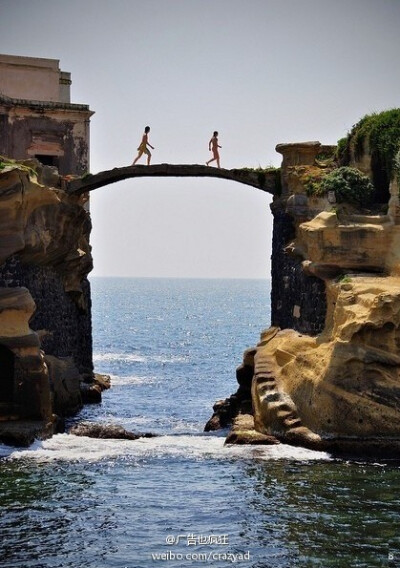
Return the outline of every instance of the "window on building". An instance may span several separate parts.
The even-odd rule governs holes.
[[[34,156],[44,165],[59,167],[59,160],[58,156],[46,155],[40,155],[38,154]]]

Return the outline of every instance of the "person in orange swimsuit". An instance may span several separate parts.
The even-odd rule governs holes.
[[[151,157],[152,156],[150,151],[148,148],[149,145],[154,151],[154,147],[149,143],[148,139],[148,135],[150,131],[150,127],[146,126],[143,134],[141,143],[137,149],[138,150],[138,154],[134,161],[133,161],[132,165],[135,165],[142,155],[145,154],[147,155],[147,165],[150,165]]]
[[[207,167],[212,161],[217,161],[217,165],[219,169],[220,167],[220,158],[218,148],[219,148],[223,147],[218,144],[218,132],[214,131],[213,135],[209,142],[209,151],[213,151],[213,158],[206,162]]]

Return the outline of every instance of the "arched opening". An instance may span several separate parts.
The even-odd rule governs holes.
[[[15,377],[15,356],[11,350],[0,344],[0,413],[12,406],[14,401]]]
[[[201,430],[209,418],[211,405],[236,386],[235,369],[241,360],[244,346],[255,345],[259,339],[259,329],[268,325],[270,319],[268,298],[272,233],[272,215],[269,206],[272,197],[268,194],[229,180],[177,179],[126,180],[92,192],[90,205],[93,228],[91,240],[95,270],[90,276],[92,288],[94,361],[96,372],[111,374],[122,395],[118,403],[119,410],[129,422],[130,428],[138,428],[141,420],[154,425],[155,431],[166,433],[178,428]],[[111,400],[111,392],[104,395],[105,405]],[[158,391],[151,396],[153,385]]]
[[[186,278],[250,278],[264,279],[270,277],[270,258],[272,246],[272,214],[269,207],[272,195],[230,180],[187,178],[141,178],[133,180],[125,180],[97,189],[90,194],[90,207],[92,222],[91,244],[93,248],[94,270],[91,276],[159,277]]]

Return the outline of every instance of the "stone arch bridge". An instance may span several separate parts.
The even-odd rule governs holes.
[[[271,194],[275,194],[280,180],[280,171],[273,168],[264,170],[260,169],[256,170],[248,169],[233,169],[215,168],[203,165],[156,164],[148,166],[140,165],[122,167],[104,171],[96,174],[88,174],[80,178],[70,180],[66,182],[65,187],[67,193],[79,195],[125,179],[140,177],[211,177],[232,180],[253,187]]]

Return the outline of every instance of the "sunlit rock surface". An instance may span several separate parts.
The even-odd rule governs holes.
[[[313,183],[318,184],[326,174],[338,167],[332,148],[316,142],[277,145],[277,151],[282,153],[282,195],[275,196],[271,207],[274,217],[272,264],[272,326],[263,332],[256,348],[245,352],[244,363],[239,369],[246,368],[246,389],[251,391],[254,431],[248,416],[248,404],[236,404],[236,414],[230,417],[232,428],[227,443],[249,443],[257,438],[256,433],[272,437],[284,442],[340,454],[400,457],[400,234],[399,185],[395,174],[386,188],[382,183],[375,195],[386,198],[386,203],[376,203],[370,210],[345,203],[336,203],[335,195],[313,194]],[[372,160],[367,143],[362,155],[351,154],[351,165],[373,178]],[[224,404],[220,401],[219,408],[224,410]],[[251,362],[247,353],[253,353]]]
[[[400,234],[397,179],[393,178],[389,188],[390,199],[384,212],[356,211],[354,207],[339,206],[325,199],[310,197],[305,181],[316,175],[317,159],[309,156],[309,176],[305,175],[308,166],[301,160],[302,176],[295,175],[299,168],[294,157],[295,147],[277,147],[284,154],[289,151],[289,158],[284,157],[287,167],[282,167],[286,194],[274,202],[275,211],[281,209],[292,219],[292,235],[285,248],[286,257],[296,260],[296,269],[304,276],[317,278],[324,284],[326,309],[323,325],[318,333],[311,333],[300,321],[307,299],[292,306],[293,326],[276,325],[263,333],[255,355],[252,387],[255,427],[258,432],[276,436],[282,441],[341,452],[368,452],[373,448],[378,454],[379,442],[387,455],[399,455],[400,445]],[[366,172],[367,157],[360,156]],[[303,157],[303,145],[298,149]],[[312,294],[308,294],[308,300],[312,303]],[[279,324],[279,312],[274,323]]]
[[[81,289],[81,281],[92,268],[92,260],[89,243],[90,219],[84,206],[87,198],[68,195],[60,186],[63,181],[56,175],[50,176],[48,167],[40,166],[35,159],[21,163],[3,161],[0,175],[0,265],[16,253],[22,263],[54,267],[62,277],[66,291],[79,293]],[[41,177],[57,183],[57,187],[50,187],[41,183]]]
[[[98,403],[102,386],[94,385],[91,338],[90,288],[86,277],[92,267],[89,237],[91,226],[86,197],[68,195],[61,187],[66,184],[54,168],[43,166],[35,160],[17,162],[0,157],[0,362],[3,370],[0,385],[0,439],[9,443],[27,445],[33,438],[51,435],[59,426],[59,417],[75,414],[82,406],[82,389],[87,400],[94,387]]]

